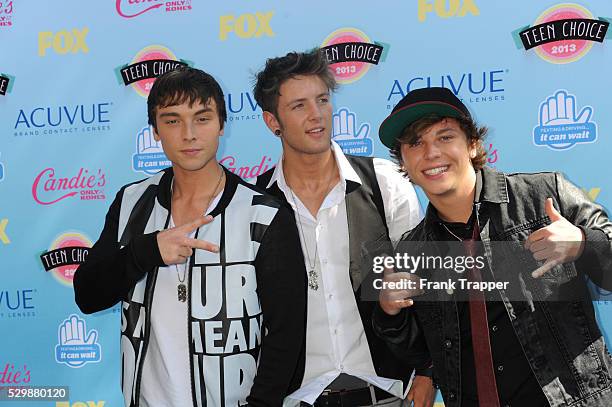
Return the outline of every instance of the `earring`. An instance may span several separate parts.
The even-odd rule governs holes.
[[[280,129],[276,129],[274,132],[274,133],[276,136],[280,136],[281,134],[281,133]]]

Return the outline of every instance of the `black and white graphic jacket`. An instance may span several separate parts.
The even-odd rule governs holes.
[[[277,200],[226,170],[226,184],[219,202],[211,214],[215,220],[196,231],[196,238],[219,244],[219,254],[196,249],[188,267],[188,324],[191,382],[193,406],[281,406],[284,397],[299,387],[303,372],[303,355],[306,308],[306,275],[298,232],[291,213]],[[164,266],[156,241],[156,232],[165,229],[169,223],[170,215],[172,169],[167,169],[148,179],[125,186],[118,193],[108,212],[101,236],[90,251],[87,261],[79,267],[74,278],[75,299],[83,313],[91,313],[109,308],[122,300],[121,321],[122,387],[126,406],[138,406],[143,363],[146,356],[150,330],[150,313],[158,268]],[[237,328],[247,341],[235,341]]]

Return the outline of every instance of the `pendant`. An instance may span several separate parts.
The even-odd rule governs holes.
[[[181,283],[177,285],[177,289],[178,299],[180,302],[186,302],[187,298],[187,290],[185,284],[184,284]]]
[[[318,282],[318,276],[315,270],[316,269],[311,269],[308,273],[308,287],[313,290],[317,291],[319,287]]]

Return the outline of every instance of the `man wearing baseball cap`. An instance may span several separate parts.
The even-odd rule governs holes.
[[[440,387],[446,406],[612,406],[612,360],[597,324],[585,279],[612,291],[612,224],[602,207],[592,202],[560,173],[505,174],[485,166],[486,156],[482,143],[488,129],[476,125],[467,107],[446,88],[429,88],[410,91],[397,105],[380,126],[379,135],[408,178],[422,188],[430,202],[422,223],[402,236],[402,244],[411,244],[409,254],[415,255],[417,247],[432,249],[439,242],[434,252],[455,243],[468,256],[482,255],[483,262],[458,276],[459,270],[427,270],[427,279],[456,274],[453,278],[467,287],[436,289],[423,284],[425,272],[417,269],[419,290],[380,290],[380,306],[374,313],[374,330],[400,352],[410,346],[418,329],[424,336],[434,364],[434,380]],[[414,280],[415,276],[398,270],[386,270],[384,281]],[[406,253],[406,246],[400,244],[395,250]],[[496,288],[483,290],[486,283]]]

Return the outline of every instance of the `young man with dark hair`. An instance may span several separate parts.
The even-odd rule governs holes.
[[[380,126],[380,139],[399,161],[406,176],[423,189],[430,202],[424,219],[418,226],[403,236],[396,254],[443,251],[455,242],[464,256],[482,255],[482,267],[471,266],[462,276],[469,289],[437,289],[421,283],[449,277],[455,281],[460,270],[420,269],[414,274],[405,272],[385,273],[384,282],[415,281],[415,289],[380,290],[380,307],[375,310],[374,329],[400,352],[404,352],[422,332],[434,363],[434,380],[440,388],[447,407],[544,406],[612,406],[612,361],[596,321],[585,278],[606,289],[612,289],[612,225],[605,212],[559,173],[505,174],[485,166],[482,143],[486,130],[476,126],[466,106],[447,88],[429,88],[411,91],[403,98]],[[482,287],[484,283],[497,284],[488,292],[470,287]]]
[[[300,235],[308,281],[308,314],[302,364],[303,378],[300,390],[286,400],[286,405],[345,406],[400,405],[404,385],[410,378],[414,366],[420,367],[408,397],[419,407],[429,407],[433,402],[434,392],[428,370],[430,363],[426,352],[420,352],[426,360],[412,359],[398,360],[372,331],[371,317],[376,301],[362,301],[362,250],[365,242],[398,240],[400,231],[412,228],[422,216],[416,195],[409,182],[402,178],[391,161],[344,155],[339,146],[331,140],[332,122],[331,93],[337,86],[325,58],[318,48],[306,53],[290,53],[282,57],[269,59],[265,67],[257,76],[254,95],[262,109],[265,124],[282,142],[283,154],[276,167],[258,177],[257,184],[287,203],[293,211]]]
[[[276,199],[253,188],[219,164],[216,155],[226,116],[222,90],[213,77],[200,70],[186,67],[163,74],[154,83],[148,99],[149,122],[172,166],[145,180],[124,186],[117,195],[108,212],[101,236],[75,274],[74,285],[76,301],[83,312],[90,313],[109,308],[121,301],[122,387],[126,406],[230,406],[245,405],[278,407],[285,396],[299,387],[300,372],[296,370],[304,336],[305,295],[306,283],[298,232],[290,212]]]

